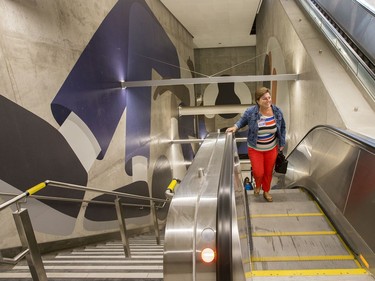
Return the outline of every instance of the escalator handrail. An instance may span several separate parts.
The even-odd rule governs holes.
[[[346,139],[352,142],[353,142],[362,148],[373,153],[375,153],[375,140],[352,131],[346,130],[341,129],[330,125],[317,125],[308,131],[305,135],[288,155],[288,156],[292,154],[294,150],[298,148],[301,143],[303,143],[310,133],[316,130],[320,130],[322,129],[328,131]]]
[[[233,261],[232,254],[232,192],[233,185],[232,183],[233,173],[233,138],[232,134],[226,134],[225,147],[223,161],[220,174],[219,185],[217,199],[217,220],[216,247],[217,251],[216,274],[216,281],[229,281],[233,280],[233,269],[232,265]]]

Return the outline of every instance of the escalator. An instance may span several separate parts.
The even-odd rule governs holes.
[[[279,178],[279,185],[283,189],[273,190],[274,203],[269,204],[251,194],[249,198],[251,229],[249,234],[252,238],[251,271],[246,273],[247,278],[254,280],[261,280],[276,276],[281,280],[305,280],[309,278],[313,280],[374,280],[374,254],[375,246],[373,217],[367,215],[375,212],[375,189],[374,185],[375,157],[374,140],[350,132],[327,126],[318,126],[313,128],[288,156],[289,164],[287,175]]]
[[[251,234],[253,241],[253,250],[251,254],[251,272],[246,272],[246,277],[255,280],[262,280],[268,277],[288,278],[307,277],[317,280],[347,280],[374,280],[363,267],[341,237],[317,203],[308,192],[302,189],[282,189],[273,191],[274,203],[270,204],[260,198],[250,194],[249,199],[251,226]]]
[[[289,164],[286,175],[278,176],[276,188],[272,190],[274,203],[266,202],[261,195],[256,197],[251,191],[243,191],[243,172],[238,158],[236,145],[229,145],[228,136],[219,133],[208,136],[199,150],[186,176],[182,181],[172,200],[167,220],[164,253],[164,280],[226,280],[278,280],[314,280],[329,281],[334,280],[373,281],[375,258],[374,220],[371,214],[375,213],[375,144],[373,140],[327,126],[319,126],[312,129],[288,156]],[[203,252],[207,247],[211,249],[213,259],[207,264],[203,259]]]

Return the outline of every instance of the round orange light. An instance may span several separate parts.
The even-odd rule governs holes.
[[[209,248],[206,248],[202,250],[201,255],[202,259],[205,263],[209,263],[213,261],[215,258],[215,253],[213,249]]]

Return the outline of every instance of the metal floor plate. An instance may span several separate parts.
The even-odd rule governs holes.
[[[254,257],[276,257],[280,256],[299,257],[301,258],[305,256],[341,256],[345,255],[346,256],[351,255],[340,240],[338,239],[336,235],[324,235],[320,236],[314,235],[308,235],[304,236],[287,236],[265,237],[253,237],[254,246],[253,253]]]
[[[251,230],[253,238],[253,249],[251,259],[252,272],[247,272],[247,280],[278,281],[288,280],[297,281],[303,280],[326,281],[337,280],[348,281],[371,281],[375,280],[360,264],[336,232],[326,216],[308,193],[298,189],[286,190],[272,190],[271,194],[275,201],[271,203],[266,202],[262,195],[255,197],[251,191],[248,196],[251,221]]]

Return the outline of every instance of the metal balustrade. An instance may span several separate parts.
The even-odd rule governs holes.
[[[160,235],[158,221],[156,213],[156,209],[164,207],[169,200],[113,191],[109,191],[101,189],[54,181],[50,180],[40,183],[17,195],[8,193],[0,194],[7,196],[14,196],[13,198],[0,205],[0,211],[15,204],[16,209],[13,213],[13,216],[21,243],[22,247],[22,251],[13,258],[3,257],[0,252],[0,263],[15,264],[26,256],[27,261],[33,280],[38,281],[43,281],[48,280],[36,239],[28,211],[26,208],[22,208],[21,205],[27,203],[27,197],[31,196],[37,199],[62,201],[67,202],[87,202],[101,204],[113,204],[116,210],[117,218],[119,225],[119,229],[124,250],[125,257],[131,257],[123,206],[149,207],[151,211],[157,244],[160,245]],[[110,195],[115,197],[114,203],[95,200],[81,200],[70,198],[65,198],[42,196],[34,195],[39,191],[48,186],[85,191],[90,191]],[[148,204],[125,204],[121,202],[121,198],[131,198],[151,202]],[[155,205],[156,201],[160,205]]]

